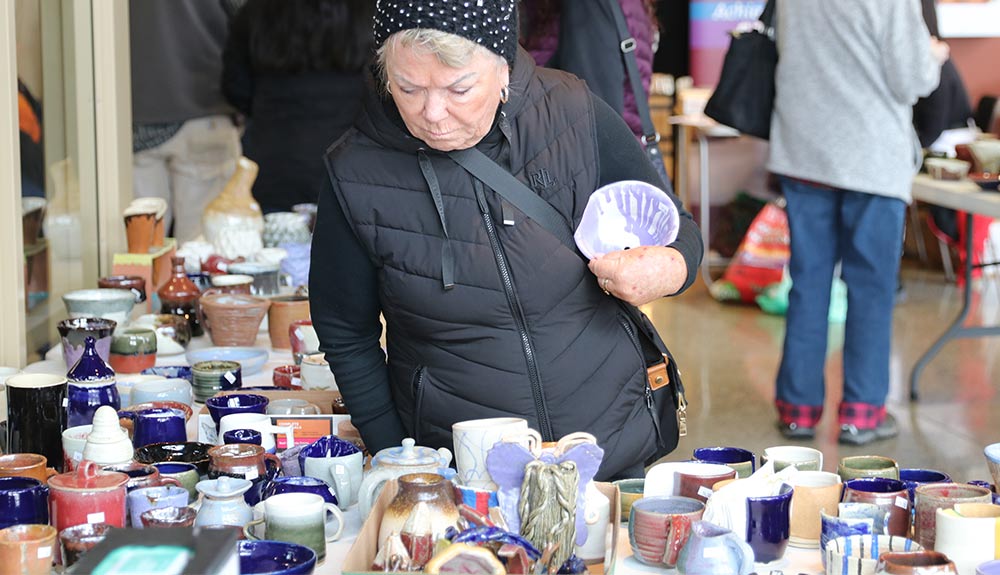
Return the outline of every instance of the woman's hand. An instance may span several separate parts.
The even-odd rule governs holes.
[[[640,306],[665,296],[674,294],[683,286],[687,276],[686,262],[678,250],[668,247],[645,246],[601,255],[590,261],[589,268],[596,277],[599,287],[609,294],[635,306]]]

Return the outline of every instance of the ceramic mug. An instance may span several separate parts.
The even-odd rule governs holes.
[[[726,529],[704,521],[695,521],[692,525],[691,534],[688,542],[680,552],[677,563],[677,570],[682,575],[701,575],[705,574],[720,575],[747,575],[753,571],[754,563],[753,550],[740,536]]]
[[[228,415],[244,413],[266,414],[266,409],[270,398],[256,394],[237,393],[209,398],[205,403],[216,426],[216,431],[219,432],[222,418]]]
[[[197,515],[196,509],[184,506],[178,506],[176,507],[159,507],[146,510],[140,516],[141,524],[143,528],[185,528],[193,526]]]
[[[989,561],[981,564],[977,566],[976,571],[976,575],[1000,575],[1000,559],[995,561]]]
[[[262,436],[261,432],[251,429],[234,429],[222,432],[222,436],[223,444],[243,443],[257,445],[262,445]]]
[[[47,524],[49,520],[48,503],[49,490],[47,486],[37,479],[26,477],[1,477],[0,482],[0,529],[19,524]]]
[[[705,502],[712,492],[711,486],[723,480],[736,478],[736,471],[729,466],[718,464],[695,462],[667,462],[653,465],[647,473],[644,485],[644,497],[672,495],[678,495],[695,498]]]
[[[111,380],[103,382],[85,383],[68,382],[67,391],[68,400],[67,413],[67,427],[76,427],[91,424],[96,410],[103,405],[108,405],[117,410],[121,407],[120,395],[115,381]]]
[[[233,361],[204,361],[192,364],[193,387],[194,397],[196,401],[204,402],[220,391],[242,388],[242,369],[240,363]]]
[[[823,453],[816,449],[798,446],[776,446],[765,449],[761,457],[761,466],[772,460],[776,472],[793,465],[800,471],[820,471],[823,467]]]
[[[75,471],[54,476],[49,480],[50,494],[50,521],[58,530],[85,523],[106,523],[118,527],[125,527],[126,515],[126,487],[129,477],[124,473],[100,470],[98,465],[85,459]]]
[[[737,478],[745,478],[750,476],[756,469],[756,457],[754,453],[748,450],[736,447],[702,447],[694,450],[693,455],[694,459],[701,462],[723,464],[733,468],[737,473]]]
[[[754,552],[755,561],[761,563],[768,563],[782,558],[789,543],[790,531],[790,509],[793,492],[792,486],[783,484],[776,495],[769,496],[747,497],[747,523],[746,540]]]
[[[157,346],[157,340],[155,331],[148,327],[135,326],[118,329],[112,337],[111,350],[109,362],[116,373],[138,373],[155,365]]]
[[[790,514],[791,519],[789,544],[795,547],[814,548],[819,546],[821,531],[821,509],[836,510],[841,497],[842,481],[838,474],[820,471],[800,471],[790,476],[787,480],[794,490],[792,496]]]
[[[221,417],[219,429],[220,434],[239,429],[245,429],[257,431],[261,434],[261,446],[268,452],[273,454],[276,450],[275,434],[284,435],[286,446],[295,445],[294,432],[293,426],[277,426],[272,424],[270,415],[256,413],[235,413]]]
[[[270,415],[317,415],[321,413],[320,407],[303,399],[277,399],[269,402],[266,412]]]
[[[73,566],[86,552],[95,547],[105,539],[113,527],[106,523],[86,523],[62,529],[59,533],[59,538],[63,563],[65,567]]]
[[[318,336],[312,324],[311,320],[300,320],[292,322],[289,326],[289,338],[294,360],[297,365],[301,364],[303,358],[307,355],[313,354],[319,351],[319,343]]]
[[[49,463],[58,468],[62,466],[61,432],[66,428],[66,413],[64,401],[68,401],[68,384],[65,377],[43,374],[21,374],[10,377],[5,383],[8,403],[7,434],[7,450],[11,453],[33,453],[45,456]]]
[[[304,475],[321,479],[334,489],[341,509],[345,509],[358,501],[363,475],[364,453],[352,443],[335,436],[327,436],[307,446],[299,452],[300,467]]]
[[[692,523],[701,519],[705,506],[702,501],[680,496],[643,497],[632,505],[628,522],[629,542],[635,559],[648,565],[671,568],[676,567],[680,550],[685,546],[691,533]]]
[[[190,406],[193,401],[193,389],[190,382],[182,378],[164,379],[138,382],[133,385],[131,391],[131,398],[132,404],[137,404],[158,401],[173,401]]]
[[[1000,506],[986,503],[956,503],[953,509],[936,509],[936,535],[934,550],[942,552],[954,562],[959,573],[966,574],[974,573],[976,566],[991,560],[1000,559]]]
[[[145,278],[138,276],[115,275],[101,278],[98,281],[98,288],[119,289],[130,290],[134,296],[136,304],[140,304],[145,302],[147,297],[146,292],[146,282]]]
[[[0,530],[0,564],[4,569],[4,573],[17,573],[23,575],[47,575],[51,572],[55,549],[57,530],[50,525],[17,525]]]
[[[624,522],[628,521],[632,505],[637,501],[643,497],[644,486],[645,478],[629,478],[619,480],[612,482],[619,488],[620,496],[620,520]]]
[[[86,442],[88,436],[93,426],[91,425],[82,425],[66,429],[62,434],[63,458],[63,468],[68,471],[75,469],[82,460],[82,455]]]
[[[885,511],[888,518],[887,527],[887,534],[905,537],[909,534],[912,510],[905,484],[898,480],[882,477],[863,477],[847,481],[844,485],[843,501],[875,504]]]
[[[946,509],[951,508],[960,503],[992,503],[992,494],[988,489],[976,486],[956,483],[918,485],[915,491],[914,539],[928,549],[935,549],[937,510],[942,508]]]
[[[924,550],[920,545],[903,537],[880,535],[852,535],[833,539],[828,543],[823,553],[823,559],[826,575],[872,575],[876,572],[879,562],[878,554],[882,551],[890,550],[909,551],[919,551]]]
[[[305,476],[297,476],[287,477],[277,477],[266,486],[263,492],[263,496],[264,500],[278,494],[287,493],[310,493],[321,496],[328,503],[337,505],[338,502],[335,491],[323,481],[317,478]]]
[[[821,509],[821,526],[820,547],[821,553],[825,553],[828,543],[837,538],[859,535],[876,535],[884,533],[887,518],[884,512],[877,505],[866,503],[841,503],[829,512],[825,509]]]
[[[194,464],[182,462],[161,462],[152,464],[158,471],[161,477],[164,481],[172,479],[187,490],[191,501],[197,500],[198,494],[196,486],[200,479],[198,468]]]
[[[899,471],[899,479],[904,482],[908,489],[911,502],[915,504],[915,490],[919,485],[931,483],[952,483],[950,476],[944,472],[928,469],[902,468]]]
[[[263,502],[263,519],[253,521],[244,528],[244,535],[249,539],[256,539],[251,528],[254,524],[265,523],[265,539],[293,542],[310,548],[317,553],[317,560],[325,559],[327,543],[335,541],[340,537],[344,527],[343,515],[338,507],[326,502],[321,496],[310,493],[285,493],[271,496]],[[336,525],[332,526],[327,514],[333,515]]]
[[[47,458],[42,455],[31,453],[14,453],[10,454],[0,455],[0,477],[26,477],[36,479],[45,485],[49,478],[56,474],[56,470],[52,468],[47,467]]]
[[[186,507],[190,496],[185,488],[172,485],[142,488],[130,492],[127,496],[127,502],[132,528],[137,529],[143,529],[142,514],[151,509],[170,507]]]
[[[879,571],[894,575],[923,575],[946,574],[959,575],[955,565],[945,554],[934,551],[906,552],[890,551],[882,553],[879,558]]]
[[[323,353],[317,353],[308,355],[303,358],[300,366],[302,386],[303,390],[338,390],[335,377]]]
[[[507,434],[527,431],[528,423],[524,418],[502,417],[461,421],[452,425],[455,459],[459,484],[486,490],[497,490],[497,485],[493,481],[486,467],[486,455],[491,448]]]
[[[289,296],[276,296],[271,298],[271,306],[268,312],[268,329],[272,347],[276,349],[290,349],[289,328],[293,321],[310,319],[309,297],[305,296],[291,295]]]
[[[838,466],[838,473],[844,482],[848,482],[853,479],[872,477],[878,477],[899,480],[899,467],[895,460],[883,456],[863,455],[846,457],[841,460]]]
[[[1000,443],[994,443],[984,448],[984,455],[986,459],[988,467],[995,485],[1000,485]]]
[[[124,411],[119,412],[119,416],[129,416],[133,422],[133,432],[132,441],[135,448],[157,443],[171,443],[184,442],[187,438],[185,414],[179,410],[168,408],[152,408],[131,412]]]
[[[301,368],[297,365],[284,365],[275,368],[272,375],[272,383],[275,387],[280,388],[297,390],[302,389],[301,378]]]

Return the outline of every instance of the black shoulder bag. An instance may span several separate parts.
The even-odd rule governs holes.
[[[733,128],[744,134],[758,137],[765,140],[769,139],[771,120],[775,95],[775,75],[778,58],[774,29],[776,0],[768,0],[759,20],[748,27],[738,28],[731,33],[732,39],[725,57],[718,85],[705,106],[705,114],[722,124]]]
[[[679,371],[671,354],[648,318],[636,307],[616,299],[620,306],[638,328],[639,338],[647,368],[648,385],[646,399],[650,407],[656,410],[655,424],[658,438],[658,450],[654,458],[658,458],[676,449],[679,437],[687,435],[686,408],[687,404]],[[569,249],[583,258],[576,246],[570,226],[556,209],[506,170],[475,148],[449,152],[449,157],[473,176],[513,205],[557,238]],[[659,392],[661,390],[671,390],[673,393]]]
[[[629,31],[625,17],[618,0],[605,0],[614,18],[619,36],[621,54],[635,100],[642,127],[643,136],[642,143],[654,167],[665,183],[669,184],[671,180],[667,174],[663,158],[659,147],[660,135],[656,130],[652,121],[648,101],[648,96],[644,90],[635,52],[636,41]]]

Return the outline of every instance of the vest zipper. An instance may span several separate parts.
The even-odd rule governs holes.
[[[424,391],[424,376],[426,369],[424,366],[419,366],[414,374],[411,384],[412,392],[415,398],[414,405],[414,413],[413,438],[419,445],[420,439],[420,423],[422,416],[422,407]]]
[[[474,184],[476,195],[494,256],[498,267],[512,316],[519,334],[528,369],[528,374],[538,422],[543,440],[548,441],[556,441],[549,418],[542,387],[535,354],[527,328],[527,323],[515,292],[508,265],[491,215],[480,182],[475,179]]]
[[[643,379],[644,389],[644,398],[647,411],[651,418],[656,435],[657,447],[662,448],[665,444],[662,437],[659,420],[657,415],[653,393],[648,380],[645,376]],[[637,335],[628,319],[619,314],[619,322],[623,327],[636,348],[641,364],[645,370],[645,360],[642,351],[641,344]]]

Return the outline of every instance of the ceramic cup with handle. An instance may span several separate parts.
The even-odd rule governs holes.
[[[301,377],[301,385],[304,390],[316,390],[320,391],[333,390],[338,390],[335,377],[323,353],[315,353],[303,357],[300,367]]]
[[[281,493],[262,501],[263,518],[249,522],[243,532],[248,539],[256,539],[253,530],[253,526],[261,523],[265,524],[265,539],[285,541],[307,546],[316,552],[318,560],[325,558],[327,543],[335,541],[340,537],[344,527],[343,515],[337,506],[326,502],[321,496],[310,493]],[[332,514],[333,522],[329,521]]]
[[[841,498],[842,481],[838,474],[820,471],[800,471],[786,480],[794,489],[791,502],[791,519],[789,544],[795,547],[814,548],[819,547],[822,524],[820,512],[824,509],[835,511]]]
[[[257,413],[236,413],[223,416],[220,420],[220,439],[227,432],[239,429],[248,429],[258,431],[261,435],[261,445],[268,453],[275,453],[276,449],[275,435],[284,435],[287,446],[295,446],[294,431],[293,426],[281,426],[273,425],[269,415]]]
[[[672,568],[676,566],[680,551],[687,543],[691,533],[692,523],[701,519],[705,506],[701,501],[685,497],[675,496],[646,497],[637,501],[631,506],[628,527],[629,542],[633,552],[633,557],[644,564],[662,567]]]
[[[358,501],[363,478],[364,453],[349,441],[333,436],[326,436],[300,450],[299,457],[302,472],[306,476],[319,478],[328,484],[335,491],[340,508],[345,509]]]
[[[496,490],[497,486],[493,481],[486,468],[486,456],[490,448],[507,434],[526,431],[529,425],[525,419],[510,417],[481,419],[461,421],[452,425],[454,445],[454,454],[458,475],[458,482],[463,485],[486,490]]]
[[[697,521],[693,523],[688,543],[683,547],[678,557],[677,570],[683,575],[747,575],[753,571],[754,563],[754,553],[750,546],[736,533],[704,521]]]

